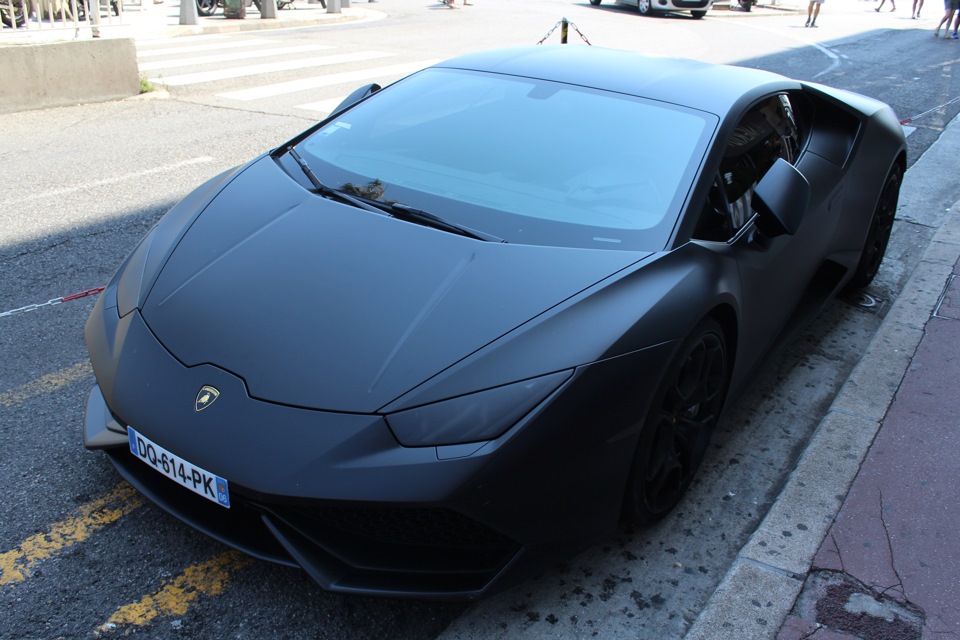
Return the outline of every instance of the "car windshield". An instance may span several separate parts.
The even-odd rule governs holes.
[[[450,221],[499,236],[512,243],[633,250],[661,250],[666,243],[717,122],[715,116],[677,106],[599,90],[534,79],[479,72],[430,68],[397,83],[323,125],[297,147],[322,183],[358,196],[414,206]]]

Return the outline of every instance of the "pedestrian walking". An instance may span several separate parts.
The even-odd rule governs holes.
[[[950,23],[954,16],[960,8],[960,0],[944,0],[945,13],[937,27],[934,34],[935,38],[939,37],[940,28],[945,25],[944,30],[944,38],[949,37]],[[956,22],[954,28],[954,37],[956,40]]]
[[[817,28],[816,21],[820,11],[821,6],[825,0],[810,0],[808,7],[808,11],[807,20],[804,26],[806,27]]]
[[[883,6],[885,4],[886,0],[881,0],[880,4],[875,8],[875,12],[879,12]],[[896,8],[895,6],[895,2],[894,0],[890,0],[891,6],[890,12],[894,12]]]
[[[912,11],[911,19],[920,19],[920,11],[922,8],[924,0],[913,0]]]

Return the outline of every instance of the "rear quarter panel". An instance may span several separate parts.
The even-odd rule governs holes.
[[[884,181],[894,165],[899,165],[902,172],[906,167],[906,143],[902,128],[892,109],[886,104],[868,97],[837,89],[805,83],[802,92],[813,104],[813,119],[805,154],[813,154],[839,168],[842,174],[838,198],[843,198],[826,256],[850,269],[854,268],[859,257]]]

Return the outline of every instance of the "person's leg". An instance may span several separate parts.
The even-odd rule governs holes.
[[[957,7],[953,0],[945,0],[946,12],[944,17],[941,21],[941,23],[944,27],[944,39],[950,36],[951,23],[954,19],[954,15],[957,11]],[[937,31],[939,31],[939,27],[938,25]]]
[[[816,27],[816,21],[819,14],[821,3],[817,2],[814,7],[813,18],[811,22],[811,27]]]
[[[954,11],[950,0],[945,0],[945,14],[941,19],[935,30],[935,37],[939,37],[939,31],[942,26],[946,23],[947,25],[946,30],[949,31],[949,22],[952,18]]]

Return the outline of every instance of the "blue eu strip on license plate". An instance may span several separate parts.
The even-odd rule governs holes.
[[[188,489],[226,508],[230,507],[229,489],[227,480],[211,473],[171,453],[128,426],[128,435],[131,453],[142,461],[164,475]]]

